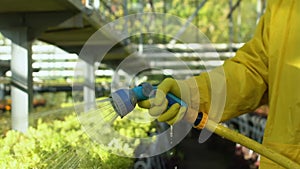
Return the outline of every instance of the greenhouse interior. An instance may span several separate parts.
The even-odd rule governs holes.
[[[267,0],[171,0],[25,0],[0,0],[0,7],[0,76],[0,115],[1,131],[0,168],[89,168],[112,169],[257,169],[260,165],[261,154],[247,144],[239,143],[223,135],[205,128],[199,129],[183,120],[173,125],[159,120],[149,114],[149,110],[140,106],[139,102],[150,99],[155,95],[155,90],[164,79],[171,78],[183,80],[212,70],[222,65],[224,61],[235,56],[237,50],[253,37],[257,25],[266,8]],[[216,125],[227,129],[249,139],[257,145],[262,146],[263,135],[269,109],[267,104],[263,104],[255,110],[223,122],[216,118]],[[184,108],[184,103],[175,96],[175,102]],[[174,95],[167,93],[169,103]],[[214,81],[217,85],[222,79]]]

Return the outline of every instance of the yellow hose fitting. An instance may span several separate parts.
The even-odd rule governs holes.
[[[199,112],[198,116],[194,124],[194,128],[198,129],[199,130],[203,129],[205,126],[208,120],[208,115],[205,113]]]

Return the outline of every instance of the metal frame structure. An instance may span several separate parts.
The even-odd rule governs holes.
[[[0,2],[0,30],[4,36],[8,38],[12,41],[11,50],[11,61],[10,65],[12,73],[11,89],[12,105],[12,129],[17,130],[25,133],[29,124],[28,119],[28,115],[32,108],[33,91],[32,74],[32,42],[36,39],[38,39],[55,44],[60,47],[67,50],[72,51],[80,49],[84,42],[80,38],[86,39],[100,27],[101,23],[97,16],[95,9],[91,8],[90,4],[86,6],[79,1],[75,1],[67,0],[63,1],[57,0],[52,1],[50,0],[41,1],[37,0],[24,1],[20,0],[14,1],[5,0]],[[66,42],[60,42],[61,39],[57,39],[62,30],[69,32],[69,35],[73,35],[72,43],[76,42],[76,45],[71,45]],[[75,36],[73,30],[77,33],[85,32],[84,37]],[[94,65],[87,64],[87,72],[93,70]],[[90,96],[91,92],[90,88],[84,91],[86,96]],[[91,82],[93,79],[93,73],[88,78]],[[93,29],[89,28],[87,32],[85,26],[92,27]],[[65,38],[65,36],[60,38]],[[80,42],[78,46],[78,41]]]

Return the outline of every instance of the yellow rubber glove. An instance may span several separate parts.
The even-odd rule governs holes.
[[[177,122],[184,118],[185,119],[190,122],[193,123],[196,118],[198,114],[200,99],[199,93],[196,81],[193,77],[186,80],[177,80],[170,78],[166,78],[158,85],[156,90],[155,97],[148,100],[142,101],[138,103],[140,107],[149,109],[149,114],[154,117],[156,117],[159,121],[163,122],[167,122],[168,124],[172,125]],[[188,106],[188,112],[186,107],[182,107],[177,103],[173,104],[171,107],[167,108],[168,102],[166,98],[166,93],[171,93],[183,100]]]

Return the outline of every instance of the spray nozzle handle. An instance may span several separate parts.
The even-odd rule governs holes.
[[[136,87],[132,88],[132,90],[135,96],[137,101],[141,101],[149,99],[149,98],[153,92],[153,90],[157,90],[157,86],[153,86],[149,83],[145,82],[140,85]],[[207,114],[200,112],[199,112],[196,119],[193,118],[187,120],[191,122],[194,120],[194,128],[201,129],[203,129],[206,123],[208,118]],[[166,97],[168,101],[168,108],[172,106],[173,104],[178,103],[179,103],[181,107],[185,107],[187,108],[186,111],[188,111],[188,105],[182,100],[176,96],[171,93],[167,93]]]
[[[155,86],[153,86],[149,83],[145,82],[143,83],[142,83],[138,86],[131,89],[133,92],[135,96],[137,101],[141,101],[149,99],[149,97],[151,97],[152,92],[158,88]],[[171,93],[167,93],[166,97],[168,101],[168,107],[176,103],[179,103],[181,106],[186,107],[187,107],[187,104],[179,98],[174,95]]]
[[[188,107],[186,103],[179,98],[174,95],[170,93],[169,92],[166,96],[166,97],[168,101],[168,107],[169,107],[176,103],[179,103],[181,107]]]
[[[120,89],[115,92],[111,95],[113,101],[112,101],[114,108],[118,114],[122,117],[126,116],[129,113],[133,110],[137,102],[149,99],[150,95],[158,88],[155,86],[153,86],[149,83],[142,83],[142,84],[136,87],[129,89]],[[187,108],[186,110],[188,111],[188,105],[183,101],[182,100],[171,93],[167,93],[166,97],[168,101],[168,108],[172,106],[173,104],[178,103],[183,107]],[[195,128],[199,129],[203,128],[207,120],[207,115],[203,113],[198,113],[198,116],[196,120],[192,118],[190,122],[194,120],[195,120],[194,125]]]
[[[141,101],[146,100],[150,97],[151,93],[153,90],[153,86],[149,83],[143,82],[145,83],[141,83],[140,85],[133,88],[130,90],[134,93],[134,97],[135,96],[137,101]]]

